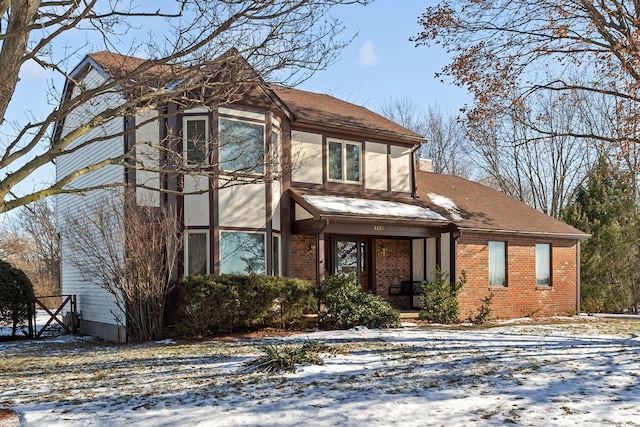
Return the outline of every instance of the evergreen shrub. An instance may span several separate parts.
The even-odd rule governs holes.
[[[423,292],[420,297],[420,311],[419,315],[421,319],[434,323],[451,324],[459,321],[459,307],[457,297],[460,291],[466,282],[466,274],[463,270],[458,281],[447,281],[449,274],[438,268],[434,272],[434,280],[431,282],[424,282],[422,286]]]
[[[308,283],[299,279],[259,275],[185,276],[178,284],[179,299],[178,318],[175,332],[184,337],[203,336],[220,333],[227,333],[239,330],[249,330],[268,326],[287,327],[300,320],[305,313],[313,311],[317,308],[313,287]]]
[[[325,305],[320,314],[320,323],[323,327],[333,329],[348,329],[357,326],[365,326],[369,328],[391,328],[400,326],[400,317],[399,312],[391,307],[389,303],[384,300],[379,296],[370,293],[362,292],[361,288],[356,279],[355,274],[338,274],[325,279],[318,288],[318,300]]]
[[[0,260],[0,323],[12,325],[12,336],[15,337],[18,327],[25,324],[32,313],[33,305],[35,301],[35,296],[32,284],[23,271],[14,267],[8,263]]]

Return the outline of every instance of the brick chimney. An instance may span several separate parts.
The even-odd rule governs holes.
[[[433,172],[433,163],[432,159],[418,158],[416,161],[416,168],[418,171],[427,172]]]

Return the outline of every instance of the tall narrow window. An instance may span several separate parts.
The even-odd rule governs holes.
[[[264,156],[265,152],[264,137],[264,125],[262,124],[226,118],[220,118],[219,122],[220,142],[220,169],[228,171],[236,171],[252,173],[264,173]]]
[[[551,286],[551,248],[550,244],[535,244],[536,254],[536,285],[541,286]]]
[[[342,141],[329,140],[328,143],[328,178],[332,181],[353,182],[355,183],[360,182],[361,156],[361,144]]]
[[[209,268],[208,233],[205,231],[190,231],[186,233],[185,258],[185,275],[189,276],[209,274]]]
[[[221,234],[221,249],[220,272],[224,274],[266,274],[265,241],[265,233],[229,232],[223,231]]]
[[[489,273],[489,286],[506,286],[506,243],[502,241],[491,241],[488,243],[489,255],[489,263],[488,267]]]
[[[184,163],[189,166],[196,166],[206,163],[208,154],[208,121],[207,117],[184,117],[183,122],[183,147]]]

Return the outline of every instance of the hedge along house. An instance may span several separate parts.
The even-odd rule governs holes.
[[[436,265],[455,276],[465,269],[469,282],[460,295],[461,314],[477,307],[480,298],[492,291],[495,295],[492,308],[495,316],[510,317],[532,314],[567,314],[577,310],[579,240],[588,236],[493,190],[458,178],[422,172],[413,157],[424,138],[366,109],[329,96],[266,84],[257,77],[232,99],[211,98],[196,105],[168,98],[161,105],[130,108],[126,117],[117,117],[77,139],[72,147],[97,138],[100,142],[65,155],[55,164],[59,181],[80,167],[134,150],[144,151],[145,169],[113,165],[85,175],[67,185],[82,187],[95,187],[134,183],[138,205],[175,208],[181,220],[184,242],[177,275],[248,273],[295,276],[317,283],[328,275],[354,271],[364,291],[377,293],[400,309],[416,308],[413,281],[431,280]],[[57,197],[57,211],[62,250],[62,285],[64,294],[76,294],[84,332],[114,340],[125,340],[111,296],[95,284],[87,283],[71,262],[64,221],[65,216],[105,197],[102,189],[83,197],[66,193]],[[63,95],[70,100],[101,82],[117,79],[123,70],[144,64],[144,60],[103,52],[87,56],[73,72]],[[138,89],[131,81],[113,95],[83,103],[56,127],[56,138],[64,137],[100,111],[127,102],[127,91]],[[246,72],[248,64],[235,56],[233,72]],[[220,68],[201,71],[199,78],[214,80]],[[182,161],[182,173],[170,173],[164,169]],[[190,170],[190,164],[204,164],[207,168]],[[170,301],[168,320],[172,320],[175,308]],[[179,153],[179,161],[161,153]]]

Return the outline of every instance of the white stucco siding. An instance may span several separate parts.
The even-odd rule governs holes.
[[[280,211],[281,201],[281,187],[280,182],[274,181],[271,186],[272,190],[272,229],[277,231],[281,231],[281,215]]]
[[[395,146],[391,146],[391,191],[409,193],[412,191],[411,186],[411,150],[410,148]]]
[[[426,280],[432,282],[435,276],[434,272],[437,266],[437,238],[426,238],[426,271],[427,275]]]
[[[193,226],[209,226],[209,192],[208,194],[209,185],[208,177],[204,176],[184,175],[184,189],[185,193],[184,200],[184,219],[186,227]]]
[[[151,171],[159,169],[160,153],[158,146],[159,142],[159,121],[157,120],[158,112],[154,110],[147,112],[136,114],[135,118],[136,126],[140,126],[136,129],[135,146],[136,157],[143,165],[152,170],[140,170],[136,171],[136,184],[145,188],[136,188],[136,197],[138,205],[160,207],[160,192],[153,189],[160,189],[160,173]]]
[[[322,135],[305,132],[292,131],[291,135],[292,159],[292,180],[296,182],[318,184],[323,184],[322,155]]]
[[[237,185],[225,188],[219,190],[219,225],[222,227],[241,227],[262,229],[266,228],[266,204],[265,183],[256,183],[250,184]]]
[[[366,155],[365,159],[366,163],[366,185],[367,189],[380,190],[387,191],[387,144],[366,142],[365,147]]]

